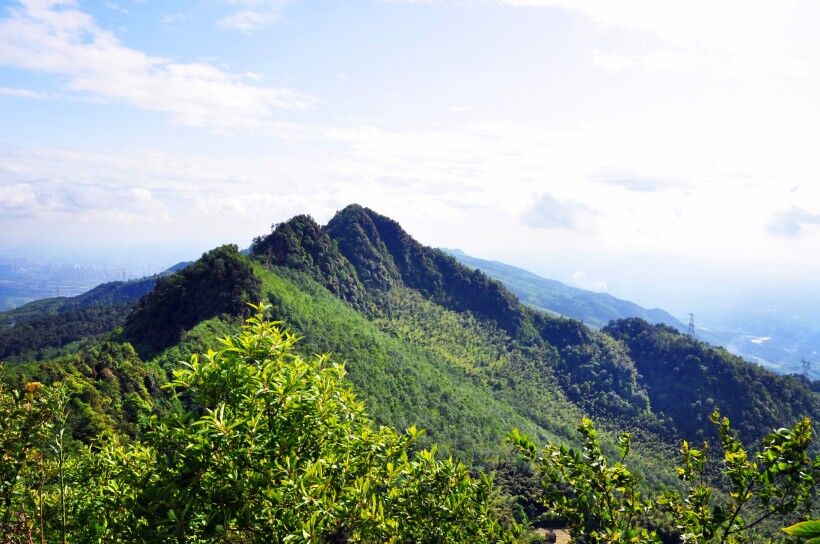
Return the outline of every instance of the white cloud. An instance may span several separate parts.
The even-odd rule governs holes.
[[[498,0],[499,2],[515,6],[560,8],[584,15],[603,25],[616,25],[639,31],[651,32],[669,43],[684,46],[704,46],[711,49],[734,50],[746,46],[760,51],[767,46],[782,46],[782,35],[778,29],[787,20],[795,2],[788,0],[774,4],[749,2],[742,0],[727,0],[717,3],[706,0],[691,0],[687,2],[657,2],[653,0],[624,0],[616,3],[605,0]]]
[[[807,72],[808,66],[790,53],[791,45],[786,28],[792,18],[796,0],[785,0],[778,2],[750,2],[743,0],[695,0],[670,2],[644,0],[483,0],[520,8],[547,8],[564,10],[581,16],[595,23],[600,33],[628,35],[640,46],[632,50],[618,42],[614,50],[594,51],[591,57],[592,64],[606,71],[619,72],[640,68],[676,71],[690,71],[701,68],[751,75],[758,74],[800,75]],[[464,3],[463,0],[440,0],[440,3]],[[417,0],[402,0],[407,3],[421,3]]]
[[[632,70],[636,64],[636,60],[625,55],[595,50],[593,53],[592,62],[594,65],[607,72],[618,73]]]
[[[213,128],[223,130],[282,130],[287,126],[277,121],[277,111],[306,108],[315,102],[315,98],[284,88],[268,87],[250,84],[245,77],[205,63],[181,63],[170,59],[152,56],[126,46],[112,33],[99,27],[91,16],[81,10],[72,1],[24,0],[10,10],[10,16],[0,21],[0,64],[67,78],[67,89],[94,97],[170,114],[174,122],[188,126]]]
[[[690,50],[678,50],[665,48],[635,53],[616,53],[597,50],[593,52],[591,61],[593,65],[606,72],[618,74],[635,70],[640,68],[653,70],[677,72],[693,72],[699,67],[699,56]]]
[[[236,30],[248,33],[256,30],[261,27],[272,23],[278,18],[278,14],[261,12],[253,10],[243,10],[231,14],[219,20],[217,24],[220,28],[228,30]]]
[[[768,232],[773,236],[791,239],[797,239],[803,237],[807,227],[820,225],[820,214],[811,213],[801,208],[795,207],[788,210],[780,212],[774,215],[767,227]]]
[[[0,95],[41,100],[45,100],[51,98],[51,95],[44,93],[18,88],[0,87]]]
[[[813,87],[773,78],[768,85],[727,85],[727,79],[702,79],[700,74],[675,74],[673,89],[657,76],[646,87],[626,81],[600,93],[576,86],[561,115],[530,115],[524,124],[486,120],[478,106],[443,125],[426,116],[399,126],[363,121],[332,125],[278,123],[279,109],[305,106],[309,99],[274,104],[266,101],[265,73],[231,73],[208,63],[182,64],[128,48],[72,3],[57,4],[29,1],[0,23],[0,62],[62,77],[68,87],[90,96],[169,113],[179,124],[266,134],[285,128],[305,137],[280,148],[250,137],[243,158],[219,156],[232,150],[215,144],[215,157],[140,152],[115,154],[30,149],[24,153],[0,149],[0,185],[29,185],[35,200],[20,200],[16,214],[29,209],[42,216],[93,217],[120,205],[135,214],[142,196],[164,206],[177,230],[257,234],[271,222],[299,212],[328,213],[354,200],[406,221],[411,231],[443,245],[483,244],[511,251],[514,246],[678,254],[751,261],[793,258],[795,244],[811,245],[820,232],[793,217],[772,228],[769,220],[782,209],[820,209],[819,170],[812,141],[819,119],[813,108]],[[643,69],[653,50],[643,55],[624,51],[625,69]],[[532,209],[532,195],[550,194],[555,205]],[[793,234],[790,243],[764,234],[767,229]],[[530,229],[520,220],[525,217],[544,228]],[[156,149],[164,142],[147,141],[141,148]],[[607,51],[596,41],[587,51]],[[93,208],[96,198],[105,204],[102,209]],[[498,119],[507,112],[499,101]],[[581,64],[571,70],[590,71]]]
[[[93,222],[102,220],[132,224],[167,223],[171,220],[164,203],[153,199],[151,192],[141,188],[122,188],[78,182],[67,182],[59,178],[52,179],[0,185],[0,208],[7,218],[16,219],[45,220],[61,217],[72,221]]]
[[[560,200],[549,194],[542,194],[524,214],[524,221],[527,225],[535,228],[552,229],[585,230],[590,228],[594,220],[596,213],[586,205],[569,200]]]
[[[180,13],[169,13],[162,16],[160,20],[164,25],[171,26],[184,21],[188,19],[187,15]]]
[[[131,11],[127,8],[115,2],[110,1],[106,1],[104,5],[106,8],[124,15],[131,15]]]
[[[126,237],[133,243],[149,240],[167,240],[171,231],[175,240],[210,238],[220,240],[236,235],[235,241],[246,243],[253,236],[265,232],[270,224],[307,210],[318,213],[335,209],[329,199],[336,198],[333,166],[318,164],[311,168],[296,160],[224,158],[151,152],[101,153],[63,149],[25,149],[0,146],[0,227],[0,231],[10,233],[6,243],[27,235],[58,242],[79,236],[88,240],[117,235]],[[24,219],[38,226],[35,230],[19,227]],[[348,194],[347,188],[339,184],[339,193]]]
[[[130,190],[130,194],[136,201],[140,201],[144,202],[151,201],[153,198],[152,192],[147,189],[140,187],[135,187]]]
[[[5,213],[18,214],[27,214],[29,209],[36,204],[36,195],[32,188],[29,184],[18,183],[4,186],[0,185],[0,208]]]
[[[604,184],[620,187],[628,191],[633,192],[648,193],[683,187],[688,184],[679,181],[637,174],[627,171],[606,171],[594,177],[597,181]]]
[[[276,22],[280,19],[282,11],[292,0],[229,0],[230,4],[237,6],[238,10],[220,19],[217,23],[220,28],[228,30],[235,30],[246,33],[250,33]]]
[[[597,280],[591,279],[583,270],[576,270],[572,276],[572,283],[577,287],[588,290],[598,292],[607,292],[608,286],[606,282],[602,280]]]

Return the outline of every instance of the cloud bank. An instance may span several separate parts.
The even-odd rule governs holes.
[[[252,85],[246,76],[229,72],[208,63],[198,62],[185,63],[150,55],[122,44],[116,35],[99,27],[93,17],[80,10],[75,2],[68,0],[23,0],[19,5],[11,8],[9,17],[0,21],[0,64],[64,78],[65,89],[102,100],[126,104],[147,110],[168,113],[175,124],[225,130],[257,129],[275,130],[279,127],[277,113],[282,110],[303,109],[315,104],[316,98],[285,88]]]
[[[768,232],[772,235],[778,237],[795,240],[803,237],[807,228],[814,226],[820,225],[820,214],[811,213],[801,208],[794,207],[792,208],[775,214],[771,221],[767,226]]]

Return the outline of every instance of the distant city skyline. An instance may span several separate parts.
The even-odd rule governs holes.
[[[809,2],[748,3],[536,0],[414,1],[207,0],[202,2],[133,0],[111,2],[27,0],[2,2],[0,16],[0,254],[97,255],[133,251],[136,259],[177,262],[224,242],[246,246],[274,222],[307,212],[321,222],[352,201],[393,217],[422,242],[518,265],[542,275],[682,314],[696,306],[770,288],[813,290],[820,270],[820,169],[814,143],[820,116],[817,106],[820,7]]]

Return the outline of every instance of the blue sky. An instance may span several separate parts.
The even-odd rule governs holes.
[[[557,279],[683,312],[695,292],[709,298],[730,288],[814,284],[820,270],[820,162],[817,153],[820,44],[815,30],[820,10],[810,3],[500,0],[315,2],[308,0],[119,0],[115,2],[24,0],[0,5],[0,252],[108,252],[114,247],[156,248],[155,255],[188,257],[224,241],[244,245],[275,222],[306,211],[322,222],[347,203],[357,201],[395,218],[423,242],[522,265]]]

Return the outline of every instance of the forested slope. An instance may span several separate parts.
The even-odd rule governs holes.
[[[814,417],[820,412],[817,394],[811,391],[808,381],[799,376],[781,376],[756,365],[750,364],[722,348],[709,345],[662,324],[652,325],[638,318],[611,322],[603,331],[624,343],[649,393],[650,401],[654,409],[671,417],[681,434],[689,438],[704,438],[710,435],[709,416],[716,407],[734,422],[734,426],[744,440],[753,441],[760,438],[760,431],[796,421],[808,415]]]
[[[700,437],[708,428],[703,419],[693,424],[688,411],[680,409],[680,399],[727,408],[748,438],[760,438],[767,428],[791,423],[803,415],[816,415],[817,405],[806,384],[789,378],[781,378],[738,359],[716,360],[710,377],[715,386],[707,395],[704,389],[691,382],[679,382],[665,391],[662,381],[643,375],[645,366],[638,367],[629,350],[630,333],[611,334],[594,330],[578,321],[528,309],[500,283],[477,270],[467,268],[445,253],[424,246],[415,240],[394,221],[359,205],[351,205],[340,211],[323,228],[304,215],[276,226],[270,236],[257,238],[253,251],[258,260],[303,270],[351,305],[376,318],[391,312],[391,293],[398,288],[414,292],[433,304],[458,313],[467,312],[481,322],[506,334],[504,344],[509,349],[538,352],[539,367],[530,369],[529,378],[535,381],[543,378],[552,380],[573,403],[589,413],[620,425],[639,426],[667,436]],[[723,377],[737,375],[736,364],[758,383],[745,398],[734,394],[730,381],[722,382]],[[298,244],[277,245],[274,241],[283,237],[290,239],[297,232],[309,232],[310,247],[321,247],[322,251],[307,252]],[[771,406],[747,412],[747,406]],[[677,410],[670,405],[670,398],[676,398]],[[338,287],[342,283],[353,287],[344,291]],[[702,350],[706,345],[690,340]],[[264,251],[275,246],[279,252]],[[791,399],[803,399],[792,406]],[[673,388],[681,389],[670,397]]]
[[[324,227],[304,215],[276,225],[270,234],[256,239],[248,256],[233,246],[221,246],[172,274],[143,284],[105,285],[76,299],[39,302],[0,316],[0,341],[7,332],[10,344],[41,337],[40,352],[18,348],[2,365],[4,380],[21,388],[26,380],[69,381],[79,419],[74,428],[79,439],[87,440],[107,430],[137,436],[146,417],[190,408],[183,397],[180,405],[158,388],[182,362],[214,345],[217,339],[236,332],[252,301],[269,302],[271,315],[304,338],[294,348],[305,356],[329,352],[336,361],[345,362],[353,385],[377,422],[401,429],[414,425],[428,430],[423,444],[439,443],[441,450],[477,465],[492,466],[505,455],[500,444],[511,429],[517,427],[540,441],[575,443],[574,426],[586,414],[600,421],[605,451],[615,452],[617,430],[629,429],[636,434],[631,463],[649,482],[675,482],[668,461],[678,438],[699,439],[714,436],[706,419],[715,406],[729,416],[745,440],[756,441],[772,429],[818,414],[817,397],[803,380],[779,377],[666,327],[654,327],[639,319],[614,322],[599,332],[578,321],[541,312],[520,303],[501,283],[412,238],[395,221],[354,204],[341,211]],[[94,329],[62,334],[72,312],[98,312]],[[55,359],[49,352],[79,338],[87,341],[74,354]],[[142,288],[146,293],[135,306],[132,301]]]
[[[260,280],[254,275],[247,257],[240,254],[236,246],[227,245],[219,247],[204,254],[200,259],[177,272],[159,279],[154,289],[140,300],[128,317],[124,326],[124,338],[131,342],[143,357],[150,357],[178,342],[184,332],[192,328],[201,321],[224,314],[238,316],[248,314],[248,304],[260,299]]]
[[[134,304],[155,286],[158,275],[138,280],[103,284],[85,293],[72,297],[60,297],[35,301],[16,309],[0,313],[0,361],[41,359],[58,355],[62,348],[73,342],[92,339],[123,325]]]

